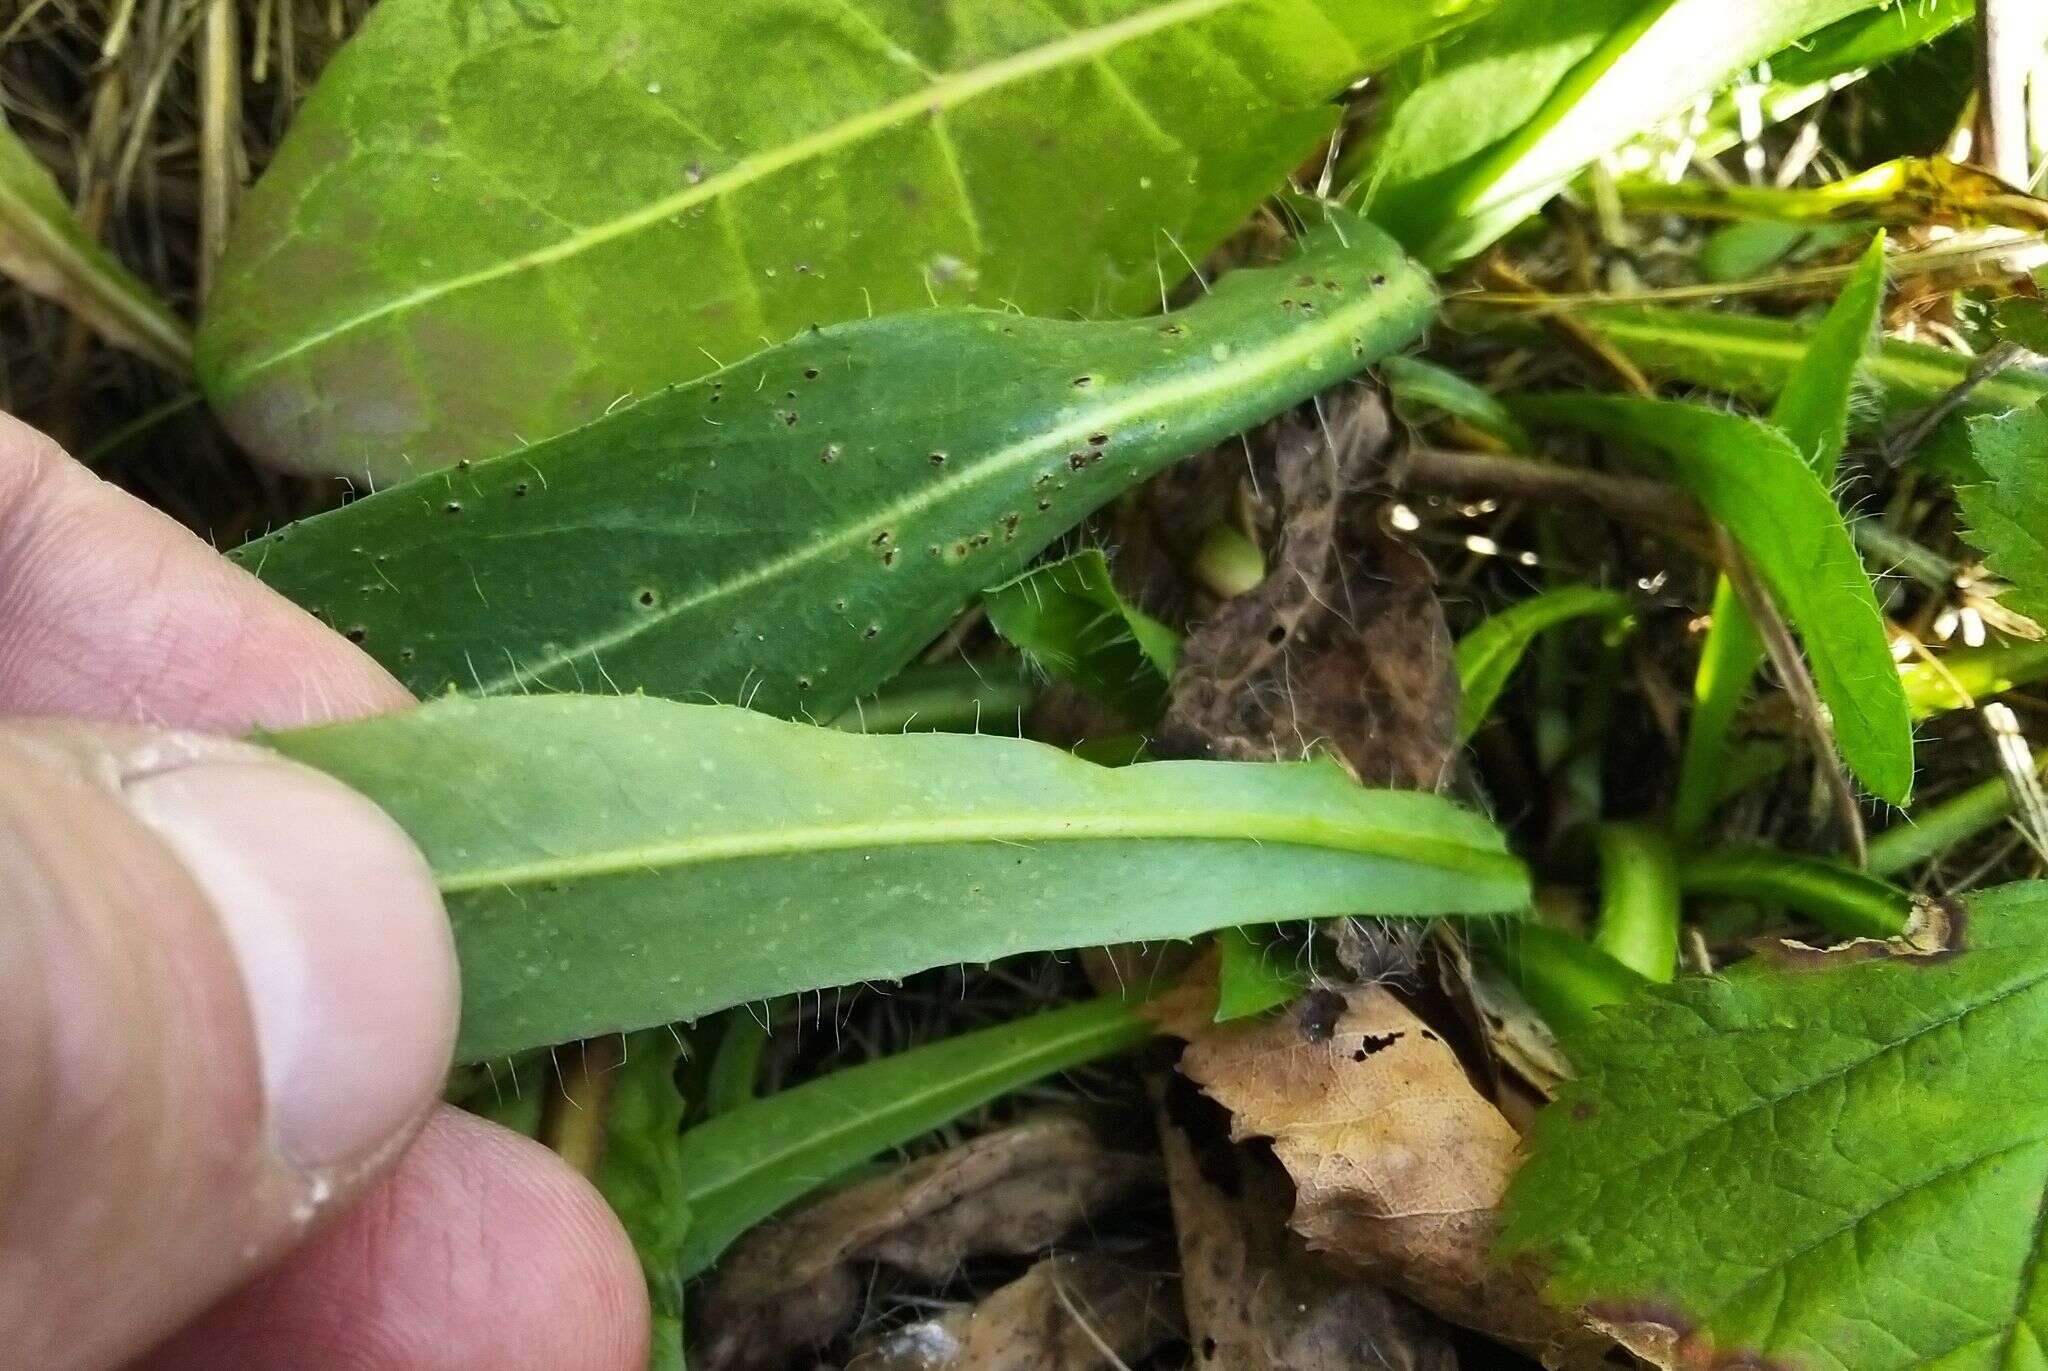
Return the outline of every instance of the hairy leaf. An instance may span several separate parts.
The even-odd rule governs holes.
[[[1111,496],[1177,459],[1306,398],[1412,338],[1430,318],[1432,285],[1383,234],[1340,210],[1284,267],[1229,273],[1199,302],[1167,318],[1086,324],[962,310],[891,316],[813,333],[688,387],[665,391],[549,442],[425,477],[283,530],[236,553],[242,564],[361,643],[417,694],[599,688],[744,702],[770,712],[828,719],[895,673],[981,590],[1019,571],[1050,542]]]
[[[1654,377],[1705,387],[1764,406],[1774,402],[1815,341],[1815,327],[1752,315],[1640,305],[1613,305],[1574,310],[1572,317]],[[1858,390],[1873,402],[1851,410],[1852,429],[1863,429],[1939,402],[1966,378],[1971,359],[1946,347],[1886,340],[1866,353],[1857,374]],[[2048,398],[2048,377],[2015,367],[1985,379],[1961,400],[1961,413],[2000,413]],[[1472,316],[1473,322],[1519,335],[1532,335],[1532,319],[1489,310]]]
[[[1219,1023],[1257,1015],[1292,1001],[1309,986],[1304,950],[1298,941],[1272,938],[1266,929],[1229,928],[1217,933],[1217,1001],[1213,1019]]]
[[[1517,410],[1527,420],[1575,425],[1666,455],[1671,473],[1742,546],[1802,642],[1846,763],[1873,793],[1896,804],[1906,803],[1913,779],[1912,731],[1908,709],[1870,583],[1833,498],[1792,441],[1776,429],[1746,418],[1682,403],[1633,397],[1560,395],[1528,398]]]
[[[62,304],[109,341],[181,376],[192,367],[192,341],[186,325],[147,287],[111,257],[75,218],[56,181],[0,117],[0,272],[28,290]]]
[[[1628,619],[1633,609],[1626,594],[1587,586],[1563,586],[1535,595],[1485,619],[1458,640],[1455,659],[1461,686],[1458,732],[1460,740],[1468,740],[1485,720],[1518,664],[1536,638],[1551,628],[1583,618],[1597,616],[1618,627]]]
[[[1909,943],[1856,943],[1829,954],[1791,945],[1719,975],[1648,988],[1564,1038],[1581,1076],[1537,1122],[1532,1157],[1513,1182],[1503,1248],[1549,1268],[1548,1297],[1614,1323],[1660,1364],[1906,1371],[2037,1367],[2048,1328],[2041,1214],[2048,1201],[2048,1102],[2038,1086],[2048,1039],[2048,887],[2032,883],[1980,894],[1947,937],[1927,918]]]
[[[392,480],[398,453],[423,470],[563,432],[659,387],[705,374],[808,327],[948,301],[1054,316],[1147,310],[1332,131],[1343,87],[1435,32],[1473,0],[1065,0],[993,6],[971,0],[722,0],[717,4],[658,0],[383,0],[326,71],[239,219],[200,333],[200,369],[210,398],[243,444],[283,464]]]
[[[1870,245],[1851,278],[1816,331],[1804,357],[1793,370],[1771,411],[1771,421],[1790,439],[1822,482],[1831,484],[1846,439],[1857,370],[1875,332],[1884,296],[1884,237],[1880,234]],[[1709,630],[1694,681],[1694,710],[1687,735],[1673,825],[1683,839],[1698,834],[1713,811],[1736,715],[1766,651],[1733,586],[1723,577],[1716,584]]]
[[[742,1233],[790,1203],[888,1148],[896,1147],[1030,1081],[1138,1045],[1155,1030],[1137,1001],[1108,998],[1070,1006],[928,1044],[840,1071],[746,1104],[688,1130],[676,1161],[692,1217],[678,1269],[685,1278],[705,1270]]]
[[[1736,77],[1751,65],[1809,33],[1882,2],[1871,0],[1508,0],[1428,53],[1401,64],[1391,82],[1394,103],[1364,178],[1362,195],[1371,213],[1432,266],[1445,266],[1479,252],[1532,212],[1585,165]]]
[[[2048,399],[2039,404],[2004,416],[1983,416],[1971,422],[1971,448],[1987,479],[1983,484],[1962,487],[1958,492],[1971,542],[1984,551],[1991,570],[2013,583],[2005,602],[2037,622],[2048,623]]]
[[[1105,556],[1091,548],[985,592],[982,599],[994,629],[1048,672],[1122,711],[1133,724],[1150,725],[1161,713],[1178,653],[1180,637],[1170,628],[1125,601],[1113,584]]]
[[[1025,740],[941,734],[866,736],[781,722],[749,711],[633,697],[541,696],[481,701],[452,698],[409,713],[266,736],[269,745],[340,778],[390,811],[425,851],[450,907],[463,969],[464,1011],[458,1051],[464,1061],[695,1016],[781,994],[1043,949],[1190,936],[1222,926],[1334,914],[1420,915],[1512,911],[1526,898],[1527,876],[1488,823],[1434,796],[1361,790],[1330,763],[1271,765],[1165,762],[1111,770]]]

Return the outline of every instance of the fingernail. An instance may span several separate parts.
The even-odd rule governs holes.
[[[442,904],[425,862],[400,828],[379,809],[329,777],[285,761],[220,759],[153,774],[127,786],[128,803],[182,861],[217,912],[246,982],[276,1146],[289,1161],[307,1170],[372,1160],[406,1134],[438,1092],[452,1053],[457,1007],[454,950]]]

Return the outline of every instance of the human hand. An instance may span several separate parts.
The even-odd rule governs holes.
[[[0,414],[0,1347],[0,1363],[53,1370],[114,1367],[379,1371],[638,1371],[646,1362],[647,1297],[624,1232],[590,1186],[539,1145],[436,1103],[454,1038],[456,973],[445,916],[422,859],[390,819],[333,781],[239,742],[232,735],[405,707],[410,696],[369,658],[154,511],[98,480],[30,430]]]

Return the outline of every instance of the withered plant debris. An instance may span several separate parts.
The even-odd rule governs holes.
[[[703,1342],[694,1363],[718,1371],[786,1367],[797,1351],[822,1347],[852,1322],[860,1303],[868,1266],[878,1263],[936,1285],[949,1279],[970,1256],[1025,1256],[1046,1249],[1095,1214],[1158,1182],[1158,1158],[1109,1148],[1076,1114],[1050,1113],[999,1129],[827,1194],[753,1231],[729,1254],[705,1293],[698,1320]]]

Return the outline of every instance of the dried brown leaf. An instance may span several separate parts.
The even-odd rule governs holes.
[[[1228,601],[1189,637],[1157,741],[1161,754],[1266,760],[1324,749],[1339,757],[1365,783],[1436,790],[1445,779],[1456,744],[1457,681],[1449,636],[1426,561],[1379,528],[1374,501],[1358,497],[1384,471],[1392,439],[1385,405],[1371,392],[1323,399],[1333,418],[1296,415],[1275,424],[1271,484],[1277,488],[1278,539],[1267,575],[1257,587]]]
[[[1391,1285],[1438,1315],[1511,1344],[1555,1366],[1592,1365],[1612,1344],[1541,1302],[1533,1274],[1489,1261],[1501,1200],[1518,1159],[1519,1137],[1500,1112],[1479,1093],[1445,1040],[1384,988],[1368,987],[1341,994],[1320,990],[1287,1017],[1212,1026],[1188,1044],[1180,1069],[1231,1112],[1235,1138],[1267,1138],[1297,1187],[1291,1226],[1314,1248]]]
[[[706,1292],[699,1323],[707,1332],[700,1358],[713,1371],[786,1366],[794,1349],[821,1346],[842,1330],[858,1309],[862,1283],[858,1265],[878,1261],[933,1282],[945,1280],[970,1255],[1026,1255],[1046,1248],[1087,1217],[1157,1179],[1158,1159],[1109,1149],[1077,1116],[1051,1113],[1004,1128],[833,1192],[753,1231],[729,1254]]]
[[[1193,1129],[1183,1129],[1164,1106],[1160,1109],[1161,1134],[1181,1258],[1183,1297],[1195,1367],[1237,1371],[1456,1371],[1458,1358],[1437,1324],[1405,1301],[1364,1279],[1337,1277],[1308,1255],[1300,1238],[1286,1231],[1289,1183],[1272,1160],[1226,1143],[1197,1155]]]
[[[1058,1255],[1041,1260],[1022,1276],[976,1304],[896,1330],[847,1364],[862,1371],[1088,1371],[1137,1361],[1181,1333],[1169,1255],[1161,1251],[1130,1262],[1100,1255]]]

